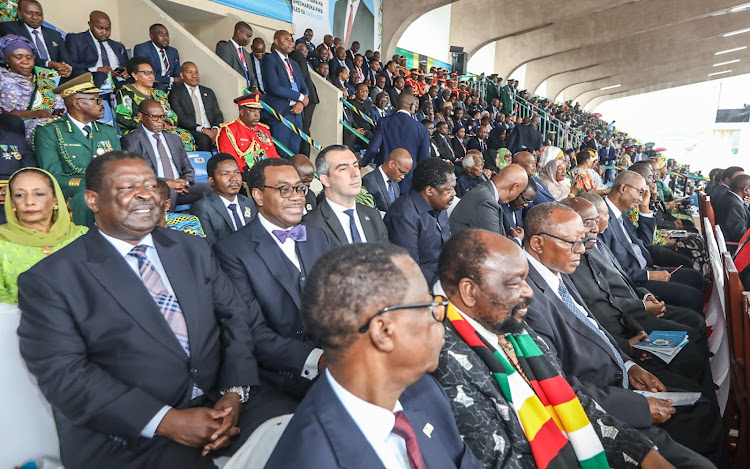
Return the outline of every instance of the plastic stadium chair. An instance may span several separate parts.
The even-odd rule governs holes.
[[[223,465],[221,460],[214,461],[223,469],[263,469],[265,466],[277,443],[293,415],[294,414],[288,414],[282,416],[276,417],[267,421],[257,428],[239,450]]]
[[[195,183],[208,183],[208,179],[206,167],[208,159],[212,156],[212,152],[188,152],[188,158],[195,171]],[[174,210],[176,212],[185,212],[189,210],[192,205],[189,204],[178,205]]]

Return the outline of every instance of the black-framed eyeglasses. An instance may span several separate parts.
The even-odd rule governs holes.
[[[296,186],[282,185],[277,187],[273,186],[264,185],[263,188],[275,189],[279,191],[282,198],[290,198],[295,190],[299,195],[304,197],[307,195],[309,188],[304,184],[300,184]]]
[[[646,194],[647,190],[645,189],[640,189],[632,185],[626,183],[623,185],[625,185],[638,191],[640,197],[644,197]]]
[[[164,121],[166,117],[164,114],[158,115],[154,115],[143,113],[141,112],[142,115],[145,116],[154,121]]]
[[[358,330],[359,333],[366,333],[372,320],[381,315],[392,311],[412,309],[428,308],[433,318],[438,322],[442,322],[445,318],[449,302],[441,296],[434,296],[434,302],[397,305],[392,306],[381,309],[374,315],[362,326]]]
[[[408,171],[405,171],[400,168],[398,164],[394,161],[393,162],[394,164],[400,173],[400,174],[404,176],[408,174]]]
[[[99,96],[95,97],[80,97],[76,98],[76,100],[80,100],[93,101],[97,104],[102,104],[103,102],[102,98]]]
[[[146,76],[154,76],[154,71],[152,70],[140,70],[133,73],[140,73],[145,75]]]
[[[533,199],[531,200],[526,199],[522,192],[520,195],[521,200],[523,201],[524,205],[527,205],[533,202]]]
[[[575,252],[579,251],[581,247],[585,247],[592,241],[596,238],[592,237],[588,237],[583,239],[584,240],[579,240],[571,241],[546,232],[542,232],[537,235],[544,235],[569,244],[571,245],[571,252],[575,253]]]

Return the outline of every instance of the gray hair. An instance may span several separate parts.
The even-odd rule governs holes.
[[[471,156],[471,158],[465,157],[462,161],[462,165],[464,169],[467,169],[473,167],[477,164],[477,162],[475,158],[479,158],[480,156],[473,153],[466,156]]]

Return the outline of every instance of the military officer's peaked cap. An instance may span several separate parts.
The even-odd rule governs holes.
[[[64,99],[72,95],[80,93],[89,94],[99,94],[103,92],[95,85],[92,73],[87,73],[62,84],[53,90],[54,94],[59,94]]]
[[[262,109],[262,106],[260,102],[260,93],[250,93],[237,98],[233,101],[240,107],[245,107]]]

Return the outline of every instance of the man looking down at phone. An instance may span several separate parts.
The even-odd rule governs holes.
[[[82,197],[87,185],[84,180],[86,168],[94,158],[107,152],[122,149],[114,127],[96,121],[104,117],[104,105],[100,96],[101,90],[95,87],[92,73],[86,73],[56,88],[53,93],[61,95],[67,110],[67,115],[39,124],[32,137],[32,148],[38,156],[39,166],[53,175],[61,187],[66,200],[70,199],[69,204],[73,214],[73,221],[77,225],[90,226],[93,222],[93,216]]]

